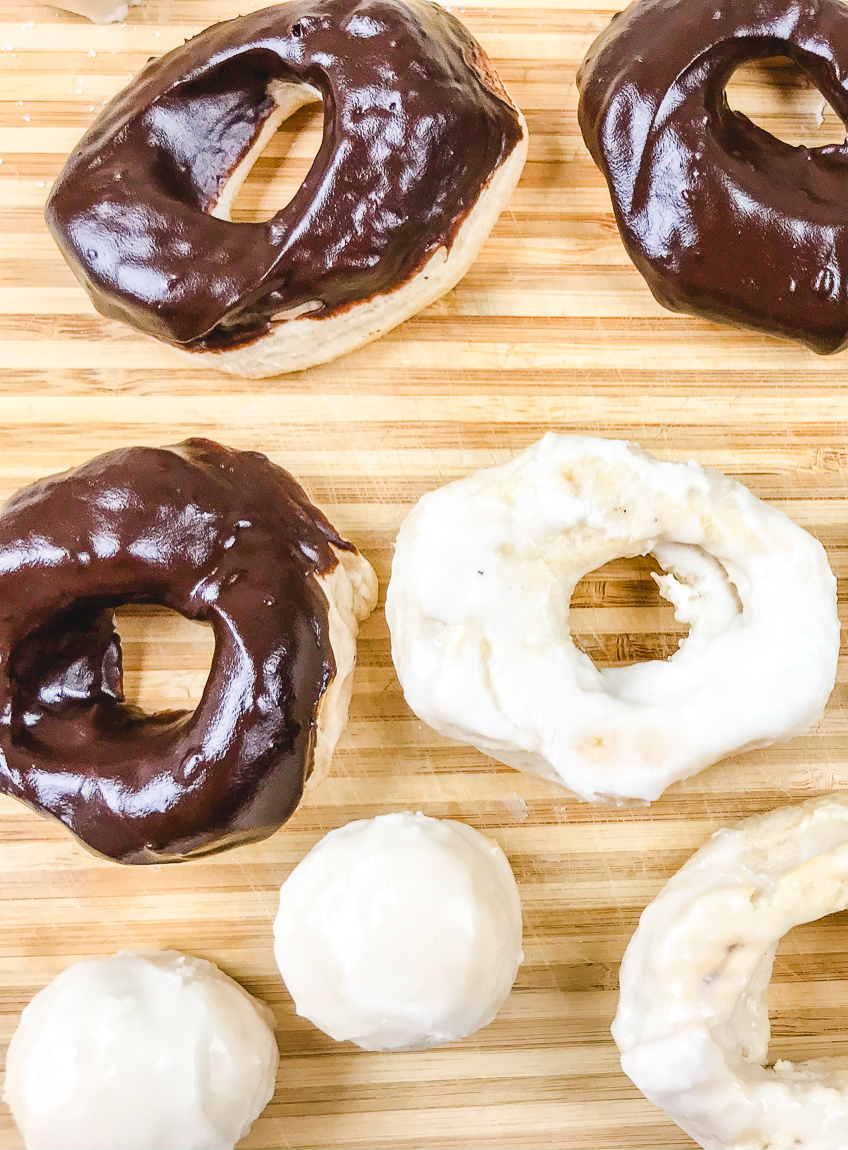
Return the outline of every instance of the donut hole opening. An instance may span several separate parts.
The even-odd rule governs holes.
[[[211,669],[215,646],[214,633],[210,624],[188,619],[168,609],[154,605],[131,604],[115,610],[116,629],[120,637],[123,654],[123,683],[126,702],[138,706],[149,713],[171,710],[194,710],[199,703]]]
[[[842,911],[796,927],[783,936],[779,944],[768,990],[768,1002],[771,1031],[767,1065],[782,1059],[796,1063],[819,1058],[840,1058],[848,1066],[848,911]]]
[[[723,631],[742,610],[739,594],[721,563],[698,546],[667,544],[657,547],[658,555],[614,560],[584,577],[574,590],[569,611],[569,628],[576,646],[591,658],[599,670],[656,660],[672,659],[691,633],[690,623],[709,636]]]
[[[818,147],[846,142],[846,130],[841,120],[820,91],[791,59],[784,57],[774,57],[744,64],[733,75],[725,90],[727,102],[732,109],[745,115],[758,126],[784,142],[797,146]]]
[[[119,698],[149,714],[178,710],[193,711],[201,699],[214,659],[215,641],[212,626],[184,618],[176,612],[154,605],[117,605],[95,601],[79,601],[63,613],[54,616],[21,640],[9,656],[8,671],[13,697],[13,714],[26,721],[30,706],[40,699],[39,706]]]
[[[570,630],[576,646],[593,660],[598,668],[629,665],[650,660],[666,660],[675,654],[689,633],[689,628],[675,620],[673,606],[662,597],[653,575],[663,575],[663,570],[654,557],[650,556],[614,560],[581,579],[572,596],[569,617]]]
[[[237,169],[213,213],[238,223],[266,223],[290,203],[303,183],[320,148],[323,131],[323,103],[314,102],[301,107],[283,120],[263,144],[243,161],[244,171]]]

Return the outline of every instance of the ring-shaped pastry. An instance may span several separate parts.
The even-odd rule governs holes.
[[[842,0],[733,0],[732,4],[709,0],[635,0],[593,43],[578,73],[580,127],[587,147],[608,182],[618,226],[628,253],[659,302],[668,308],[799,340],[821,354],[841,349],[848,337],[848,145],[795,146],[782,142],[728,106],[724,88],[735,70],[748,61],[777,56],[789,56],[819,89],[848,128],[848,10]]]
[[[310,773],[323,774],[347,717],[358,625],[376,601],[376,578],[369,564],[330,525],[289,474],[258,453],[235,451],[198,439],[161,449],[139,447],[109,452],[68,473],[41,480],[14,495],[0,513],[0,790],[61,821],[93,851],[125,863],[169,862],[265,838],[293,813]],[[148,714],[123,701],[120,639],[114,626],[114,607],[131,602],[152,602],[213,626],[216,649],[203,695],[195,710]]]
[[[622,1068],[649,1100],[663,1109],[706,1150],[753,1150],[754,1146],[783,1150],[844,1150],[848,1125],[848,1083],[842,1063],[825,1059],[765,1066],[770,1034],[767,992],[777,945],[787,930],[848,908],[848,795],[839,793],[746,819],[717,833],[675,874],[645,911],[624,955],[620,972],[620,1000],[612,1031],[621,1052]]]
[[[551,434],[502,467],[487,469],[425,495],[404,522],[398,536],[386,606],[395,666],[411,710],[437,730],[473,745],[505,763],[558,781],[589,802],[651,802],[672,782],[689,776],[726,755],[781,740],[806,730],[820,715],[834,685],[839,644],[835,581],[821,544],[777,509],[756,499],[743,485],[695,464],[662,462],[627,442]],[[575,645],[569,629],[569,602],[579,579],[613,559],[652,553],[668,573],[656,580],[690,634],[673,658],[599,670]]]
[[[267,376],[324,362],[378,337],[449,290],[468,270],[519,178],[527,152],[527,129],[478,44],[454,16],[426,0],[296,0],[213,26],[148,66],[113,100],[73,152],[49,197],[45,215],[55,239],[98,310],[201,357],[208,365],[248,376]],[[299,105],[324,98],[324,137],[312,167],[291,202],[265,223],[234,223],[228,218],[234,195],[273,132]]]

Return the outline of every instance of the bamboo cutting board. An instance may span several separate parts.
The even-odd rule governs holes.
[[[247,1147],[678,1147],[692,1145],[622,1074],[608,1028],[616,1006],[618,962],[643,908],[673,871],[718,827],[740,816],[848,785],[845,662],[827,712],[814,731],[779,748],[746,754],[673,788],[650,809],[599,811],[428,731],[406,708],[392,669],[382,609],[363,626],[351,720],[329,777],[314,789],[287,827],[262,844],[179,866],[126,868],[94,859],[59,828],[0,798],[0,1038],[4,1047],[28,998],[73,960],[139,945],[171,947],[211,959],[275,1007],[282,1058],[276,1097],[243,1144]],[[848,566],[848,355],[821,359],[800,347],[662,312],[629,264],[616,232],[606,189],[583,146],[576,123],[575,67],[613,12],[583,0],[473,0],[454,10],[481,41],[528,120],[533,142],[523,180],[473,269],[456,291],[378,343],[334,364],[277,380],[246,383],[195,365],[95,313],[58,254],[42,222],[42,204],[64,158],[104,104],[147,61],[213,22],[262,5],[252,0],[148,0],[121,26],[102,27],[37,4],[5,5],[0,24],[0,495],[117,445],[170,443],[196,433],[266,452],[294,473],[332,520],[373,561],[385,589],[394,535],[409,506],[429,488],[509,457],[551,429],[632,438],[663,457],[718,466],[782,508],[824,542],[838,577]],[[322,833],[351,819],[407,808],[464,820],[497,838],[513,864],[524,902],[526,958],[513,993],[495,1023],[462,1044],[424,1054],[378,1055],[335,1044],[297,1017],[274,966],[270,928],[279,884]],[[838,916],[793,932],[781,945],[772,983],[773,1058],[848,1052],[848,925]],[[586,650],[601,663],[667,655],[682,634],[650,578],[649,561],[616,562],[582,582],[571,618]],[[200,696],[212,652],[208,631],[165,612],[122,612],[128,693],[149,708],[192,705]],[[842,128],[819,96],[783,62],[769,62],[736,75],[731,101],[787,140],[840,141]],[[276,136],[239,199],[240,218],[265,218],[283,203],[304,176],[319,139],[319,115],[303,110]],[[1,1108],[0,1147],[21,1145],[8,1112]]]

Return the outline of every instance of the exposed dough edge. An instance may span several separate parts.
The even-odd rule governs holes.
[[[370,564],[358,551],[352,552],[332,547],[339,562],[329,574],[316,577],[327,600],[328,611],[329,638],[336,670],[319,703],[317,714],[312,769],[305,785],[314,786],[327,774],[335,748],[347,722],[349,706],[353,688],[353,677],[356,661],[356,642],[360,623],[369,616],[376,606],[378,595],[378,582],[376,574]]]

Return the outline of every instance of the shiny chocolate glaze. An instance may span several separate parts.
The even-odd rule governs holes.
[[[138,447],[109,452],[72,471],[36,482],[13,496],[0,513],[0,790],[61,821],[93,851],[128,864],[169,861],[267,837],[294,812],[311,766],[319,700],[336,671],[329,639],[327,599],[314,576],[331,572],[338,560],[332,548],[355,550],[340,538],[290,475],[256,452],[235,452],[205,439],[160,449]],[[213,626],[216,652],[198,709],[149,715],[123,701],[120,639],[114,627],[114,607],[131,602],[153,602]]]
[[[615,18],[591,47],[578,74],[580,125],[586,145],[608,181],[619,228],[628,253],[660,303],[671,309],[754,328],[801,341],[822,354],[839,350],[848,339],[848,146],[796,147],[780,141],[728,106],[724,88],[735,70],[749,60],[788,55],[822,92],[844,123],[848,123],[848,7],[840,0],[638,0]]]
[[[415,276],[436,248],[450,245],[490,177],[523,136],[518,117],[477,43],[455,18],[428,0],[296,0],[213,26],[147,67],[108,106],[71,155],[49,197],[45,216],[60,248],[98,310],[168,342],[199,350],[224,349],[248,342],[269,329],[274,314],[319,301],[310,317],[316,320],[393,289]],[[323,95],[325,111],[323,141],[309,173],[291,202],[267,223],[233,223],[207,214],[275,107],[269,84],[309,84]]]

